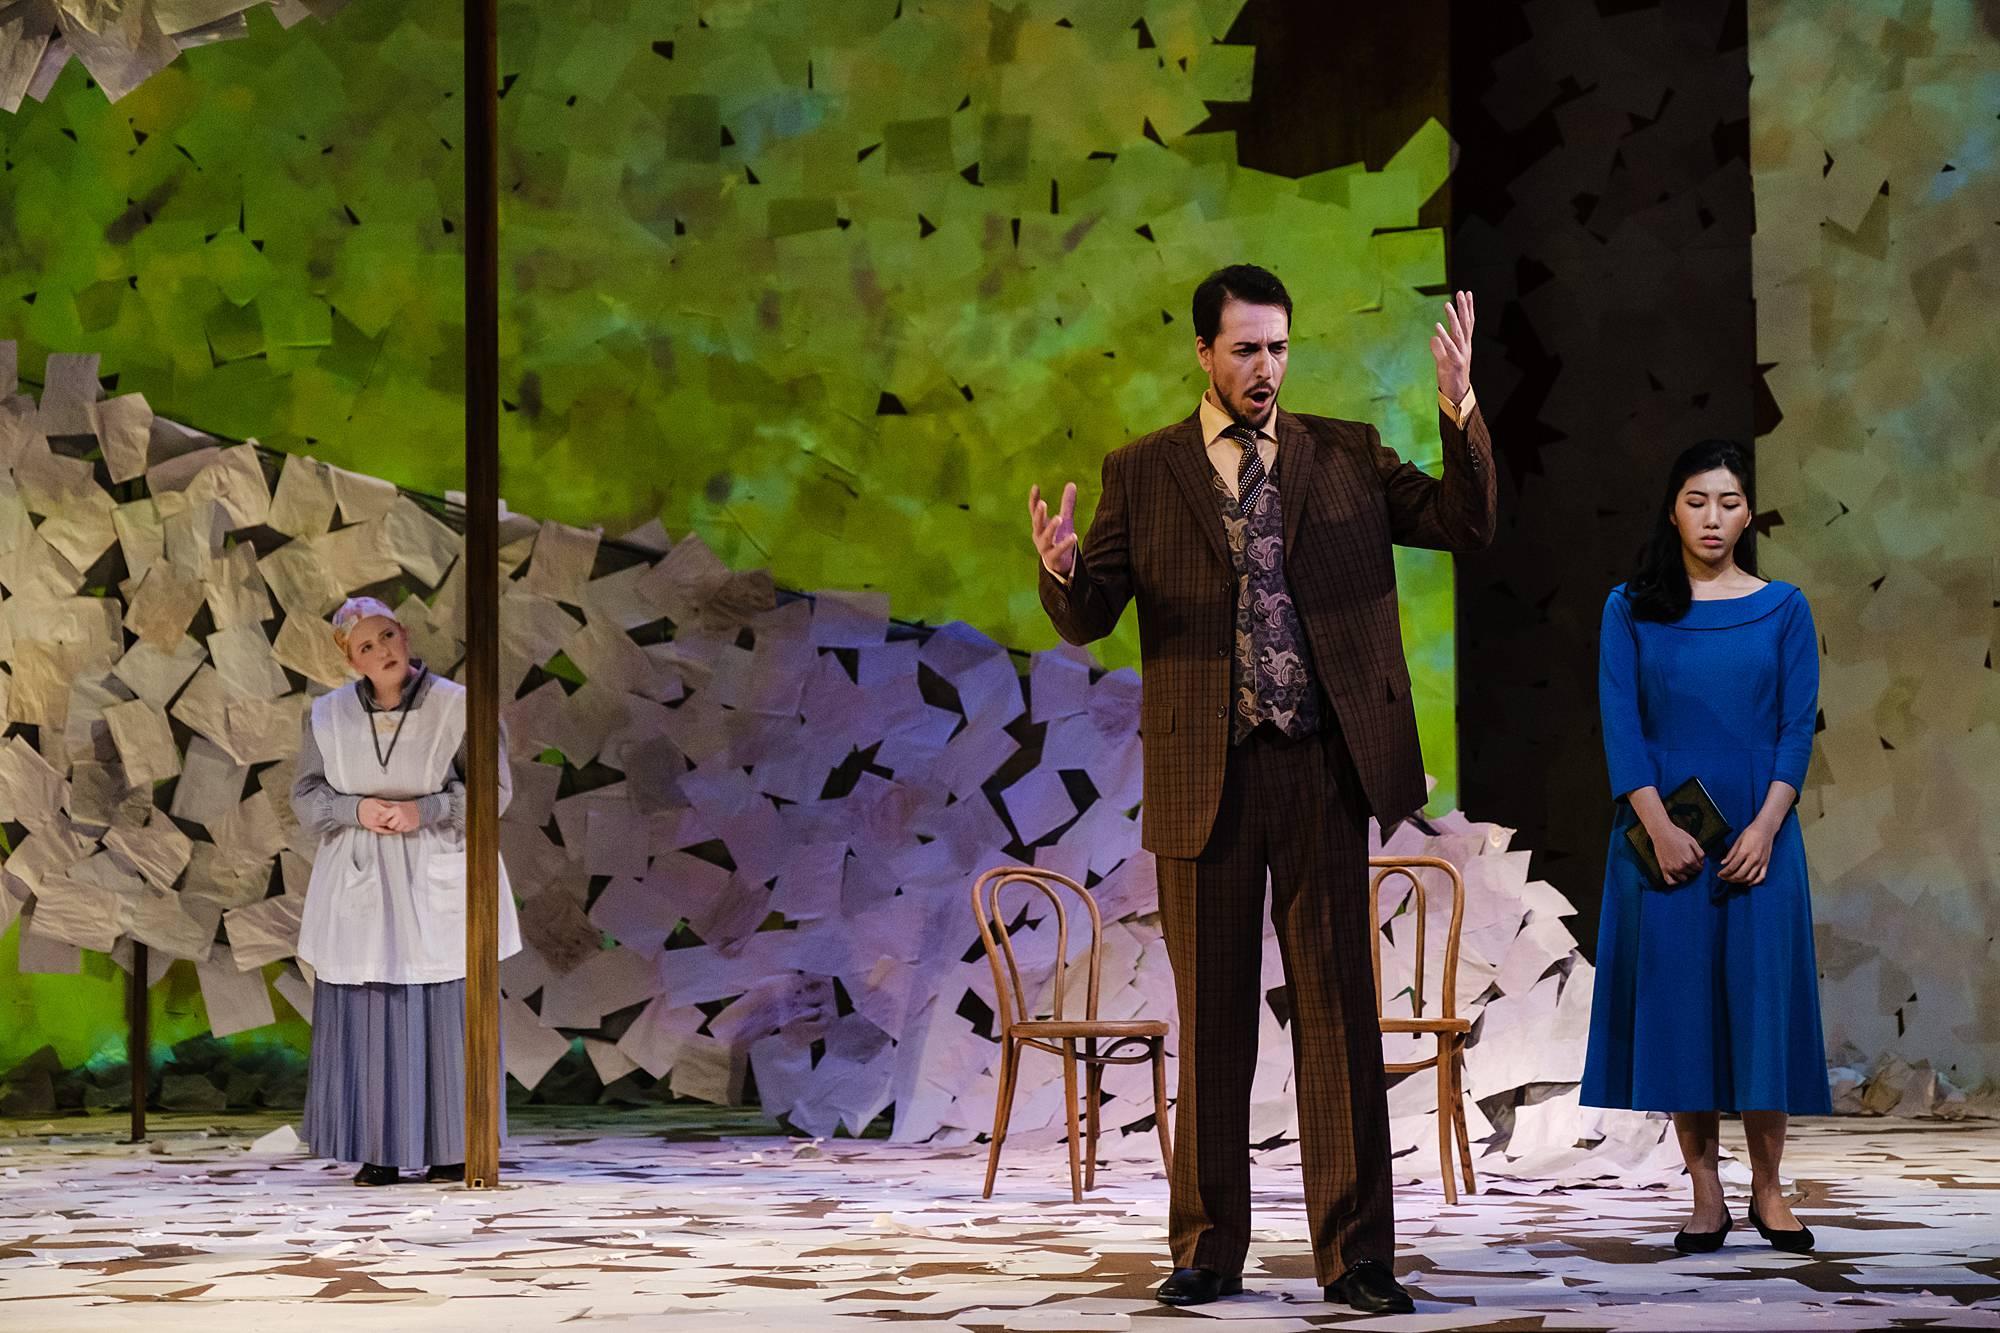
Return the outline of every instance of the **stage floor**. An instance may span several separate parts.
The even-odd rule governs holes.
[[[1799,1125],[1786,1166],[1807,1194],[1800,1212],[1822,1239],[1817,1260],[1775,1254],[1741,1219],[1745,1190],[1732,1190],[1736,1241],[1714,1256],[1678,1258],[1670,1247],[1683,1199],[1662,1189],[1601,1188],[1482,1194],[1447,1208],[1434,1179],[1398,1189],[1399,1272],[1418,1298],[1418,1315],[1367,1319],[1322,1303],[1311,1277],[1296,1167],[1259,1168],[1257,1234],[1244,1296],[1189,1312],[1169,1311],[1149,1298],[1164,1269],[1165,1182],[1155,1163],[1114,1162],[1082,1205],[1070,1204],[1061,1150],[1010,1148],[993,1201],[979,1199],[985,1150],[785,1140],[754,1118],[727,1113],[516,1112],[505,1189],[484,1194],[418,1184],[363,1191],[335,1164],[248,1150],[285,1117],[156,1117],[150,1146],[121,1146],[122,1120],[0,1121],[0,1330],[467,1329],[494,1331],[597,1321],[643,1328],[833,1330],[887,1322],[968,1329],[1160,1329],[1202,1318],[1253,1319],[1255,1333],[1333,1326],[1379,1329],[1840,1329],[2000,1326],[2000,1128],[1990,1121],[1835,1120]]]

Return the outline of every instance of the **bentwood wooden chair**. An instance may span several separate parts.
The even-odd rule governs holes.
[[[1103,1068],[1152,1062],[1156,1125],[1163,1159],[1171,1170],[1172,1152],[1166,1105],[1164,1046],[1169,1024],[1157,1019],[1099,1019],[1102,918],[1093,896],[1077,882],[1052,871],[1023,866],[1004,866],[984,872],[972,887],[972,903],[984,949],[994,975],[997,1004],[995,1029],[1004,1049],[983,1197],[990,1198],[1017,1088],[1020,1056],[1027,1047],[1048,1052],[1062,1059],[1072,1200],[1080,1202],[1085,1189],[1094,1188]],[[1015,886],[1041,894],[1052,911],[1056,928],[1051,1012],[1047,1018],[1033,1016],[1001,902],[1003,891]],[[1082,1016],[1069,1016],[1070,932],[1069,897],[1079,901],[1090,926]],[[1084,1066],[1086,1139],[1079,1166],[1078,1064]]]
[[[1428,1059],[1384,1062],[1388,1073],[1412,1073],[1435,1068],[1438,1084],[1440,1165],[1446,1202],[1457,1204],[1453,1151],[1454,1137],[1461,1160],[1466,1193],[1477,1193],[1463,1098],[1463,1055],[1472,1022],[1456,1015],[1457,968],[1464,907],[1464,887],[1461,873],[1450,862],[1434,857],[1371,857],[1373,875],[1369,897],[1370,933],[1379,1022],[1383,1034],[1433,1035],[1437,1045]],[[1410,906],[1414,927],[1414,980],[1407,994],[1410,1015],[1391,1014],[1390,1004],[1400,1006],[1406,995],[1382,996],[1381,896],[1385,882],[1401,878],[1410,885],[1397,907]],[[1429,895],[1422,873],[1429,870],[1445,876],[1451,888],[1450,918],[1445,938],[1438,1014],[1425,1017],[1425,974]]]

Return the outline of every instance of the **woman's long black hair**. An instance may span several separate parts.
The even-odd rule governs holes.
[[[1742,485],[1747,503],[1752,502],[1750,465],[1745,451],[1731,440],[1709,439],[1688,448],[1674,461],[1650,536],[1639,550],[1633,574],[1627,582],[1626,591],[1636,618],[1667,622],[1677,621],[1688,612],[1692,597],[1680,535],[1672,520],[1679,493],[1689,478],[1717,468],[1728,469]],[[1733,553],[1738,567],[1755,573],[1754,525],[1746,527]]]

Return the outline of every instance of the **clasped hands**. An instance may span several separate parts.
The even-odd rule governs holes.
[[[1718,877],[1727,882],[1750,886],[1764,882],[1768,869],[1773,839],[1773,833],[1759,820],[1751,823],[1737,838],[1716,869]],[[1671,824],[1665,830],[1650,831],[1661,870],[1671,885],[1686,883],[1698,873],[1706,858],[1701,844],[1688,831]]]
[[[377,798],[364,798],[359,802],[358,816],[361,826],[369,831],[384,835],[409,833],[419,828],[420,816],[417,804],[413,801],[389,801]]]

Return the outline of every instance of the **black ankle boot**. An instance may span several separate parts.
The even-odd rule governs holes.
[[[1335,1281],[1324,1288],[1324,1297],[1330,1303],[1344,1304],[1365,1314],[1397,1314],[1414,1312],[1414,1302],[1405,1289],[1396,1281],[1390,1268],[1380,1261],[1363,1259],[1353,1264]]]
[[[358,1186],[370,1187],[397,1184],[400,1180],[400,1173],[396,1167],[364,1164],[353,1177],[353,1183]]]
[[[462,1183],[465,1178],[464,1163],[442,1165],[433,1165],[428,1168],[424,1178],[427,1183]]]
[[[1242,1290],[1241,1275],[1225,1275],[1211,1269],[1191,1267],[1175,1269],[1156,1291],[1156,1299],[1161,1303],[1173,1306],[1190,1306],[1210,1303],[1220,1298],[1240,1294]]]

